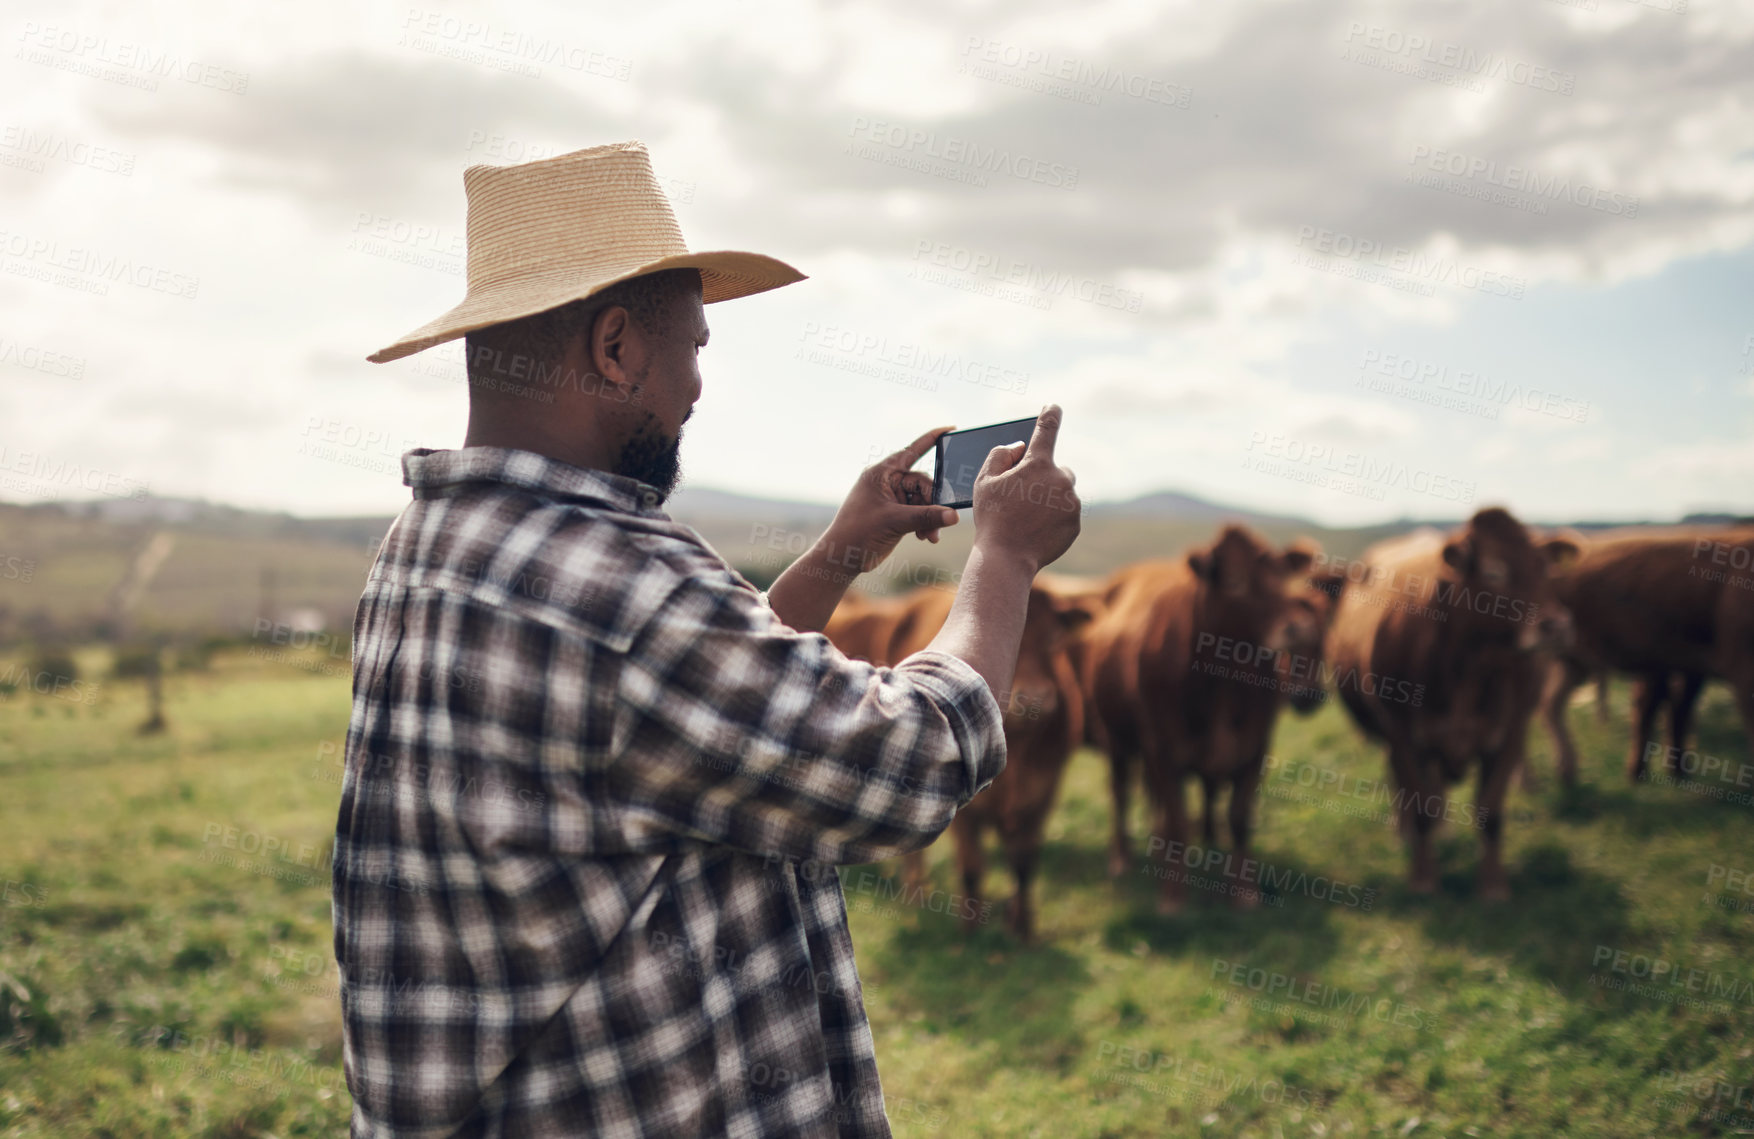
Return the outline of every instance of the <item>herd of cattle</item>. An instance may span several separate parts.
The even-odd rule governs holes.
[[[1536,535],[1503,509],[1488,507],[1448,536],[1428,529],[1378,544],[1356,560],[1329,558],[1305,538],[1277,550],[1244,526],[1226,525],[1211,544],[1180,557],[1132,563],[1100,581],[1041,575],[1033,587],[1013,689],[1001,697],[1009,759],[1005,771],[959,813],[950,827],[965,893],[981,897],[983,831],[996,829],[1017,884],[1009,923],[1022,939],[1034,930],[1030,895],[1048,818],[1067,763],[1078,746],[1088,743],[1108,756],[1113,806],[1109,872],[1117,877],[1129,868],[1128,799],[1139,771],[1151,806],[1152,849],[1165,859],[1158,909],[1173,914],[1185,903],[1189,867],[1176,864],[1191,848],[1188,797],[1194,779],[1203,791],[1202,835],[1206,851],[1215,847],[1218,800],[1227,788],[1230,859],[1247,858],[1253,808],[1281,705],[1312,712],[1334,690],[1363,734],[1386,748],[1398,821],[1411,852],[1411,889],[1431,893],[1438,883],[1432,833],[1444,814],[1446,788],[1475,770],[1474,813],[1482,845],[1478,891],[1492,900],[1509,896],[1502,856],[1502,810],[1510,779],[1523,765],[1527,725],[1539,710],[1552,735],[1562,779],[1574,783],[1578,762],[1563,716],[1577,686],[1616,671],[1635,676],[1635,721],[1627,767],[1633,781],[1648,778],[1647,754],[1661,754],[1670,776],[1680,779],[1692,710],[1707,679],[1729,682],[1751,742],[1754,733],[1754,528]],[[845,654],[882,666],[893,665],[930,643],[949,613],[953,591],[930,585],[895,599],[848,594],[824,632]],[[1669,706],[1669,747],[1646,747],[1663,706]],[[923,854],[915,853],[904,870],[912,881],[923,878]],[[1252,906],[1259,893],[1240,891],[1235,903]]]

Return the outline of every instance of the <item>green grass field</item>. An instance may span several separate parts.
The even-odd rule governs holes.
[[[1701,713],[1699,751],[1727,760],[1732,774],[1685,787],[1627,787],[1621,770],[1626,689],[1616,687],[1614,723],[1600,727],[1587,706],[1571,710],[1586,762],[1579,792],[1560,792],[1538,732],[1532,750],[1542,789],[1512,792],[1506,843],[1515,901],[1489,908],[1471,895],[1476,842],[1466,826],[1445,826],[1443,890],[1432,898],[1407,893],[1400,844],[1375,803],[1299,781],[1382,776],[1381,755],[1363,745],[1337,707],[1280,722],[1275,773],[1261,804],[1257,854],[1280,871],[1347,886],[1286,886],[1251,913],[1199,889],[1181,917],[1153,915],[1153,878],[1143,870],[1116,886],[1105,875],[1106,766],[1089,752],[1075,759],[1049,837],[1039,889],[1039,944],[1018,947],[994,920],[966,936],[953,917],[893,895],[890,879],[843,876],[885,1088],[898,1136],[1396,1135],[1710,1135],[1754,1132],[1754,915],[1745,873],[1754,869],[1754,807],[1728,799],[1748,752],[1722,690],[1710,690]],[[15,693],[0,705],[0,1136],[331,1136],[347,1130],[326,865],[339,790],[334,759],[349,708],[345,668],[308,671],[239,654],[167,679],[169,733],[137,736],[146,705],[138,684],[106,680],[89,704]],[[259,874],[261,857],[223,848],[227,827],[275,842],[274,875]],[[946,841],[931,854],[935,885],[955,890]],[[995,866],[987,894],[1001,901],[1010,883]],[[1653,958],[1671,966],[1647,984]]]

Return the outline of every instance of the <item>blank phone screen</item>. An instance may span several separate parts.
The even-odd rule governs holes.
[[[962,508],[972,505],[973,483],[993,448],[1020,442],[1028,444],[1037,420],[1032,417],[961,431],[947,433],[939,438],[936,450],[937,467],[934,479],[933,504]]]

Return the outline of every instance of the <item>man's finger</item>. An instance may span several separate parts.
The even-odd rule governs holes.
[[[932,477],[922,472],[909,471],[900,475],[896,486],[900,501],[912,505],[925,505],[930,503],[932,487]]]
[[[955,510],[942,506],[930,505],[926,506],[896,508],[892,515],[895,531],[916,533],[923,537],[930,531],[957,524],[958,515]]]
[[[1054,449],[1063,414],[1059,404],[1050,404],[1045,406],[1039,415],[1026,452],[1028,456],[1051,463],[1054,457]]]
[[[1013,443],[992,448],[988,453],[977,475],[977,480],[1002,474],[1016,466],[1026,452],[1023,443]]]
[[[885,465],[899,464],[902,470],[908,470],[933,446],[939,436],[953,429],[953,425],[931,429],[923,434],[912,443],[889,456],[885,461]]]

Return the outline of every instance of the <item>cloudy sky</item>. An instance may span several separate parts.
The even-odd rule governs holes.
[[[1697,508],[1754,511],[1754,7],[1731,0],[1508,0],[1387,5],[1360,2],[792,3],[654,3],[508,6],[100,4],[10,7],[0,83],[0,499],[154,492],[312,514],[393,512],[406,500],[396,456],[409,446],[459,446],[467,410],[458,343],[383,366],[363,357],[462,299],[466,165],[523,161],[626,138],[644,139],[692,247],[756,249],[793,262],[809,281],[710,308],[705,392],[683,442],[690,484],[831,502],[870,458],[939,423],[969,426],[1066,407],[1060,452],[1088,502],[1170,488],[1335,523],[1466,514],[1469,503],[1502,502],[1535,519],[1673,517]]]

